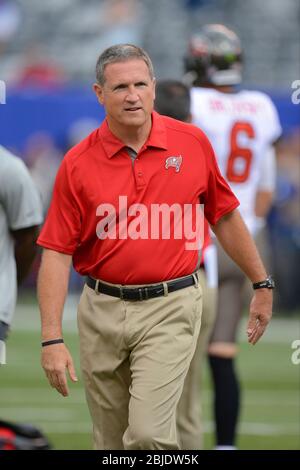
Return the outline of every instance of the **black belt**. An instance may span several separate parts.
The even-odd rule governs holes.
[[[197,273],[185,277],[181,279],[169,281],[168,282],[136,288],[121,287],[113,286],[106,284],[87,276],[86,284],[91,288],[97,292],[112,296],[117,297],[123,300],[138,301],[146,300],[152,298],[163,296],[180,289],[188,287],[198,283]],[[165,283],[166,288],[164,286]]]

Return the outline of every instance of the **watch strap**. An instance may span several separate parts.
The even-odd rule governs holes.
[[[255,283],[253,283],[253,289],[262,289],[260,288],[274,289],[275,286],[274,281],[271,276],[268,276],[265,280]]]

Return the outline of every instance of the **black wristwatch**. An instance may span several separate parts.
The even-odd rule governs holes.
[[[275,287],[275,283],[270,274],[265,280],[255,283],[251,284],[253,285],[253,289],[262,289],[260,288],[274,289]]]

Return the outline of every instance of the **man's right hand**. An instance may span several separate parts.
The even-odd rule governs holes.
[[[75,370],[72,358],[66,346],[62,343],[63,344],[57,344],[46,346],[42,348],[41,363],[44,370],[51,386],[64,396],[68,396],[69,394],[66,375],[66,370],[67,368],[71,380],[74,382],[78,381]]]

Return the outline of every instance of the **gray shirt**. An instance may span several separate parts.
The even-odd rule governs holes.
[[[42,213],[41,200],[25,165],[21,160],[13,155],[0,145],[0,321],[10,324],[14,313],[17,290],[16,264],[14,254],[14,241],[9,230],[16,230],[38,225],[42,223]]]

